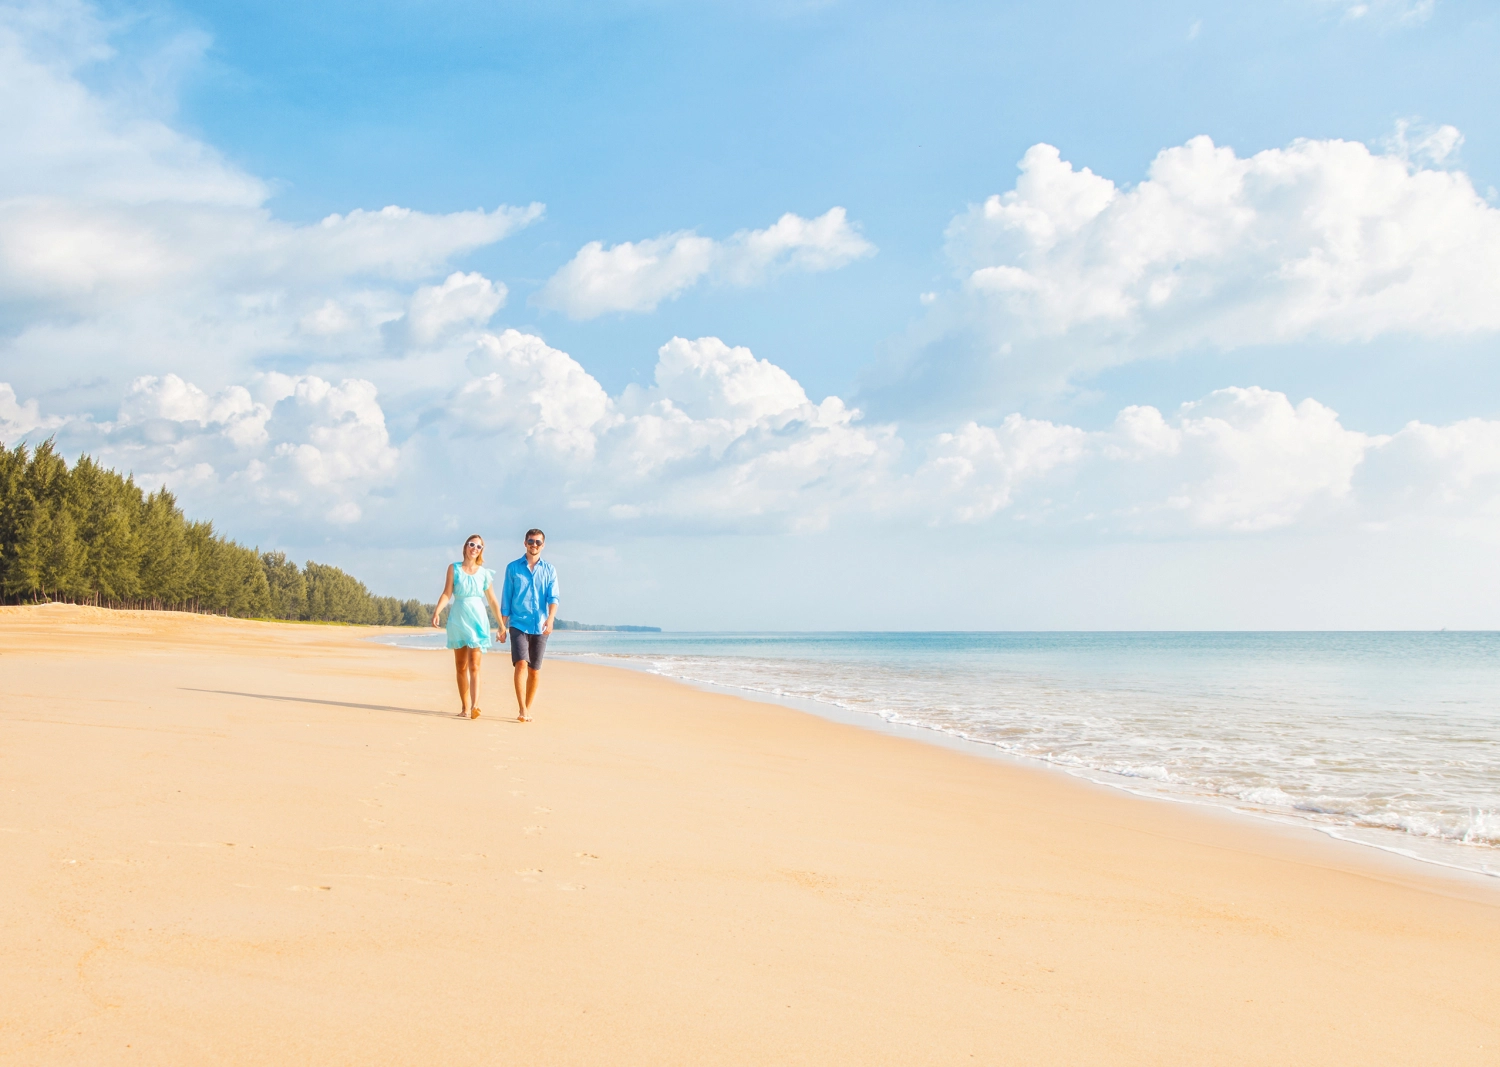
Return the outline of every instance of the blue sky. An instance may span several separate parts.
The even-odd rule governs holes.
[[[828,580],[800,625],[854,627],[1499,624],[1475,590],[1500,589],[1492,525],[1500,463],[1497,73],[1500,19],[1493,6],[1456,0],[1286,0],[1259,5],[733,4],[0,4],[14,75],[0,86],[12,109],[47,116],[3,131],[12,175],[0,196],[15,254],[0,293],[0,440],[48,435],[168,485],[232,536],[350,566],[382,590],[428,597],[422,578],[469,529],[550,523],[558,556],[578,578],[575,615],[686,626],[792,626],[761,595],[788,550],[818,565]],[[897,607],[873,589],[914,550],[947,560],[931,602]],[[1467,565],[1469,580],[1432,589],[1431,554]],[[681,588],[641,576],[666,557],[685,575]]]
[[[307,222],[351,206],[396,203],[434,212],[537,199],[549,205],[547,222],[471,258],[472,266],[502,276],[519,297],[586,240],[622,241],[688,227],[714,236],[764,224],[788,209],[808,216],[844,204],[883,254],[809,286],[795,280],[755,293],[694,292],[645,319],[627,315],[579,325],[510,303],[514,323],[543,330],[613,389],[650,376],[650,355],[665,336],[721,334],[770,353],[814,393],[848,395],[867,366],[920,311],[915,294],[942,284],[941,229],[966,204],[1010,186],[1018,158],[1036,141],[1058,144],[1073,161],[1123,183],[1139,181],[1155,152],[1204,132],[1244,155],[1306,137],[1379,141],[1402,119],[1453,124],[1465,133],[1464,166],[1482,189],[1500,182],[1500,148],[1494,136],[1500,15],[1491,4],[1445,2],[1422,21],[1403,23],[1401,6],[1351,20],[1347,4],[1289,0],[1253,5],[710,3],[548,4],[468,3],[182,4],[156,15],[157,34],[197,30],[211,40],[202,63],[186,75],[180,106],[183,123],[251,172],[279,183],[271,202],[279,216]],[[1265,352],[1252,365],[1276,365],[1276,386],[1352,404],[1394,429],[1410,417],[1453,417],[1455,396],[1427,396],[1420,411],[1390,404],[1409,384],[1398,354],[1373,390],[1345,375],[1298,374],[1306,359]],[[1149,371],[1108,390],[1136,402],[1178,403],[1174,373],[1163,387]]]

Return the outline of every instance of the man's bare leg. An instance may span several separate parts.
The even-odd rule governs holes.
[[[518,720],[527,722],[528,688],[534,690],[534,682],[529,687],[526,673],[530,670],[529,665],[523,660],[514,664],[514,684],[518,705]]]
[[[539,671],[531,669],[528,664],[527,668],[526,691],[525,698],[527,717],[529,717],[529,710],[534,701],[539,683]]]

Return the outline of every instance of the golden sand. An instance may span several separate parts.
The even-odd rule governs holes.
[[[509,722],[508,661],[488,656],[482,719],[457,720],[449,657],[372,645],[367,630],[48,606],[0,611],[0,1064],[668,1064],[1493,1065],[1500,1062],[1500,892],[1351,847],[1164,802],[1141,800],[1069,779],[614,669],[552,660],[532,725]]]

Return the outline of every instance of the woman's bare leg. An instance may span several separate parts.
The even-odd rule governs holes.
[[[468,653],[472,650],[465,648],[454,649],[455,659],[456,678],[462,709],[460,713],[460,717],[468,717],[471,700],[471,685],[469,677],[469,660]]]
[[[469,706],[472,713],[477,713],[478,709],[479,679],[482,660],[481,650],[477,647],[466,649],[469,655]]]

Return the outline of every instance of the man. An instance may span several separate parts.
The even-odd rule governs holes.
[[[551,564],[540,559],[546,536],[540,529],[530,529],[524,537],[525,555],[506,566],[500,599],[502,630],[509,630],[519,722],[530,722],[529,709],[535,698],[547,637],[552,631],[559,601],[557,575]]]

